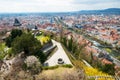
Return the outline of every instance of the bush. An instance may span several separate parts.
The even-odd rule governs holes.
[[[39,60],[43,65],[44,62],[47,58],[47,56],[40,50],[37,51],[37,49],[34,55],[39,59]]]
[[[114,69],[115,64],[106,64],[102,66],[101,71],[102,71],[111,75],[115,75],[115,67]]]
[[[109,53],[113,52],[112,51],[111,49],[107,48],[104,49]]]
[[[56,66],[52,66],[48,67],[50,66],[43,67],[43,70],[50,70],[48,69],[52,70],[55,69],[59,67],[57,64]]]
[[[92,79],[88,79],[91,80],[95,80],[95,78],[90,78]]]
[[[117,59],[120,60],[120,56],[118,56]]]
[[[57,66],[47,66],[43,67],[43,70],[52,70],[57,68],[61,65],[56,65]],[[66,65],[62,65],[61,66],[62,67],[68,68],[72,68],[73,66],[70,64],[64,64]]]
[[[25,62],[22,66],[22,68],[23,70],[27,70],[27,64]]]
[[[62,67],[70,68],[74,67],[70,64],[64,64],[66,65],[62,65]]]

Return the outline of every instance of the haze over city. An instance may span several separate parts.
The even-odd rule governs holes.
[[[120,4],[119,6],[120,0],[0,0],[0,13],[12,13],[27,12],[67,12],[72,11],[87,10],[97,10],[109,8],[120,8]]]

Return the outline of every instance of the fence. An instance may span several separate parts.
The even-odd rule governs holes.
[[[107,80],[109,77],[109,79],[120,80],[120,77],[116,76],[89,76],[86,78],[91,79],[95,79],[95,80],[103,78],[103,79]]]

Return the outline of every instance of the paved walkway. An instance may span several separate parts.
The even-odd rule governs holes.
[[[57,46],[58,48],[58,50],[44,63],[46,64],[47,62],[48,66],[53,66],[58,65],[58,59],[61,58],[63,59],[65,65],[66,64],[71,64],[72,66],[72,64],[65,52],[63,48],[62,49],[62,45],[58,42],[54,40],[52,40],[53,44]]]

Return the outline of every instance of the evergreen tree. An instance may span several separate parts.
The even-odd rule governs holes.
[[[107,73],[111,75],[115,75],[115,70],[114,66],[116,65],[112,64],[106,64],[104,65],[103,65],[101,69],[102,71]]]
[[[71,51],[72,51],[73,41],[72,37],[69,41],[68,39],[68,50]]]
[[[17,36],[21,36],[23,34],[22,30],[14,29],[11,31],[11,35],[8,37],[7,37],[5,41],[7,46],[10,47],[11,47],[11,44],[13,41]]]
[[[29,54],[34,54],[35,52],[41,48],[41,44],[36,38],[35,39],[33,35],[29,33],[30,34],[23,34],[19,37],[15,38],[15,39],[12,43],[12,48],[15,53],[19,53],[23,51],[26,53],[24,54],[31,55]]]
[[[67,40],[65,36],[63,39],[63,43],[66,48],[67,46]]]

